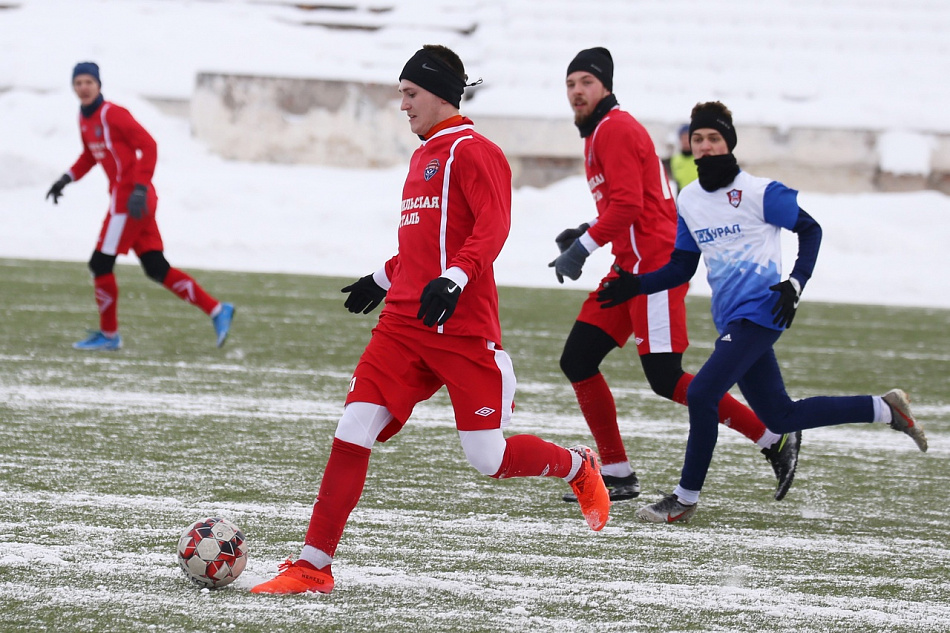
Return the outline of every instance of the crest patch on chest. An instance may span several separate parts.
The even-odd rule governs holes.
[[[732,189],[727,194],[728,198],[731,205],[736,208],[740,205],[742,197],[742,190]]]
[[[438,172],[440,168],[440,161],[434,157],[426,166],[424,172],[424,179],[427,181],[431,180]]]

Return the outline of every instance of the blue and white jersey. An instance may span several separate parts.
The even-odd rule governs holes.
[[[732,183],[713,192],[706,192],[696,180],[683,189],[678,198],[678,228],[675,248],[702,254],[708,272],[707,279],[712,291],[712,316],[717,329],[722,332],[727,324],[735,320],[746,319],[769,329],[783,329],[773,324],[771,311],[777,296],[769,287],[781,281],[782,259],[780,233],[782,228],[791,230],[795,226],[799,213],[796,191],[777,181],[756,177],[741,171]]]

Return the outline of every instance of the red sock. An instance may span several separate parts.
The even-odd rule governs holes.
[[[175,268],[170,268],[164,280],[163,285],[183,300],[198,307],[209,316],[213,309],[218,305],[218,301],[209,295],[192,277],[180,270]]]
[[[103,275],[94,278],[95,297],[100,317],[100,330],[107,335],[113,335],[118,331],[117,310],[118,289],[116,280],[113,272]]]
[[[501,467],[492,477],[499,479],[517,477],[548,476],[566,477],[573,466],[573,458],[569,450],[533,435],[522,434],[513,436],[506,439],[506,446]]]
[[[306,535],[305,544],[320,550],[332,557],[334,555],[348,518],[360,498],[366,478],[371,450],[364,447],[334,438],[331,451]]]
[[[737,431],[755,443],[764,435],[766,428],[753,411],[734,398],[731,394],[727,393],[719,403],[719,422],[724,425]],[[673,401],[684,405],[688,404],[686,396],[689,385],[694,378],[692,374],[684,373],[675,387]]]
[[[590,429],[596,443],[598,452],[604,465],[620,463],[626,463],[628,460],[618,426],[615,402],[604,377],[600,372],[594,376],[572,384],[582,413]]]

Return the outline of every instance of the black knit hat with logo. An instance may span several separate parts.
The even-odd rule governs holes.
[[[417,51],[406,63],[399,77],[400,81],[404,79],[412,82],[458,108],[460,107],[461,98],[466,86],[466,77],[461,76],[454,70],[428,50],[424,48]]]
[[[567,69],[567,75],[580,71],[588,72],[598,78],[607,90],[612,92],[613,78],[614,67],[612,57],[608,49],[601,47],[596,47],[580,51],[570,63]]]
[[[722,108],[700,107],[695,109],[690,122],[689,129],[690,137],[695,130],[706,128],[714,129],[720,132],[727,144],[729,151],[732,152],[737,144],[737,137],[731,116],[727,113],[724,106]]]

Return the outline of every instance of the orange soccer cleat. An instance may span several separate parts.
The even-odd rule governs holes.
[[[334,586],[334,581],[328,566],[326,572],[318,570],[311,564],[305,561],[299,560],[295,562],[288,558],[279,568],[280,573],[271,580],[255,586],[250,590],[251,593],[260,594],[296,594],[314,592],[329,594]]]
[[[593,450],[585,446],[577,446],[568,449],[580,455],[583,461],[580,468],[574,478],[569,482],[580,506],[581,511],[590,528],[595,531],[601,531],[609,519],[610,498],[601,475],[599,458]]]

